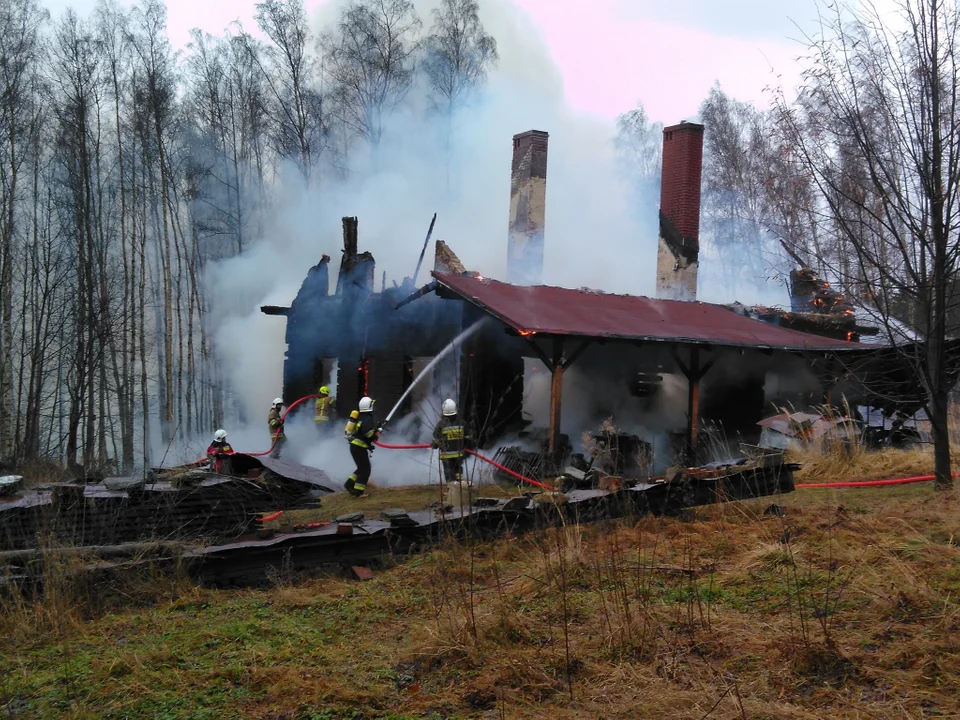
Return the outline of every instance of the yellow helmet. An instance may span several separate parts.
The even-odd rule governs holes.
[[[319,394],[322,395],[329,395],[330,391],[328,387],[324,385],[319,388]]]

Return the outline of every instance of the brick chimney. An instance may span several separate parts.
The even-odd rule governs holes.
[[[683,122],[663,129],[663,150],[657,269],[657,298],[696,301],[699,245],[699,227],[703,138],[704,126],[699,124]]]
[[[539,284],[542,278],[544,234],[548,132],[532,130],[513,136],[513,150],[507,268],[507,281],[514,284],[529,285]]]

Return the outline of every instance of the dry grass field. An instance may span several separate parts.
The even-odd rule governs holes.
[[[41,599],[6,600],[0,628],[0,709],[9,718],[241,718],[322,720],[338,718],[750,718],[960,718],[960,493],[935,493],[930,484],[878,488],[803,490],[782,497],[708,507],[674,518],[645,518],[561,529],[493,542],[449,544],[419,556],[383,560],[371,581],[359,582],[338,574],[286,579],[269,589],[205,590],[167,572],[106,587],[85,587],[51,561],[47,591]],[[931,472],[928,453],[889,451],[882,454],[808,458],[797,482],[867,479]],[[366,509],[423,506],[438,493],[434,487],[372,493]],[[344,512],[357,506],[340,498],[322,513]],[[786,515],[764,512],[775,502]]]

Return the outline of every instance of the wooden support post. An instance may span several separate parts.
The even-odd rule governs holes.
[[[550,400],[550,413],[549,442],[548,449],[551,454],[557,451],[560,444],[561,423],[562,386],[564,366],[562,357],[563,343],[561,339],[554,337],[553,345],[552,378]]]
[[[703,374],[700,367],[700,359],[699,348],[693,346],[690,350],[690,362],[688,376],[688,427],[687,438],[689,451],[692,461],[695,462],[699,425],[699,400],[700,380]]]
[[[833,356],[826,357],[825,369],[821,374],[824,391],[823,396],[823,404],[828,408],[833,408],[833,391],[836,385],[836,380],[835,360]]]

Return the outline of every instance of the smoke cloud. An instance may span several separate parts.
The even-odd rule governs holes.
[[[244,254],[215,264],[207,275],[216,315],[215,345],[234,394],[234,411],[223,423],[237,426],[230,438],[239,449],[263,449],[267,446],[266,415],[272,398],[280,394],[283,374],[285,319],[261,314],[260,305],[290,305],[308,269],[325,253],[331,255],[331,280],[337,276],[341,244],[341,216],[359,217],[359,249],[372,251],[377,261],[377,290],[384,270],[389,284],[412,274],[432,212],[439,213],[434,238],[447,241],[467,267],[494,278],[506,278],[507,231],[513,134],[531,129],[549,131],[544,271],[544,284],[600,288],[609,292],[654,295],[658,198],[652,191],[641,195],[620,173],[614,147],[615,123],[575,113],[565,104],[562,79],[536,29],[522,11],[505,0],[489,0],[481,5],[481,19],[498,44],[501,59],[474,105],[456,119],[449,166],[440,124],[424,120],[422,93],[414,92],[408,107],[393,114],[376,157],[359,142],[349,152],[345,179],[326,171],[308,188],[294,171],[282,172],[272,215],[264,220],[264,235]],[[655,410],[640,412],[628,400],[600,407],[593,400],[624,395],[623,383],[590,379],[574,368],[565,380],[563,423],[576,448],[583,429],[594,428],[613,413],[624,430],[652,440],[684,426],[686,380],[667,374]],[[319,443],[305,414],[288,424],[288,456],[344,477],[353,469],[341,438]],[[415,418],[396,422],[394,428],[424,440],[444,394],[451,391],[449,378],[417,393]],[[390,482],[422,481],[429,453],[392,453]],[[545,424],[550,380],[546,373],[528,372],[527,406],[536,424]],[[420,3],[417,9],[428,25],[430,4]],[[331,26],[331,9],[317,15],[325,27]],[[707,289],[705,299],[733,300]],[[426,271],[432,266],[432,246],[424,262]],[[680,118],[657,118],[669,123]]]
[[[360,249],[372,251],[377,261],[377,287],[385,270],[389,283],[412,274],[431,214],[439,213],[434,238],[447,241],[468,268],[496,278],[505,278],[512,134],[533,128],[550,132],[544,282],[557,285],[602,287],[609,291],[652,295],[654,285],[657,197],[637,199],[617,171],[613,146],[614,124],[576,114],[564,104],[562,80],[536,30],[521,11],[505,1],[484,2],[480,17],[497,40],[501,59],[480,96],[456,121],[448,187],[447,159],[438,123],[425,122],[415,94],[410,107],[393,114],[376,159],[358,142],[348,157],[349,172],[345,181],[325,177],[308,189],[292,171],[283,175],[274,213],[264,224],[266,232],[249,252],[214,265],[209,278],[219,321],[215,345],[238,397],[239,416],[252,421],[264,415],[282,385],[285,319],[261,315],[260,304],[290,305],[308,269],[325,252],[332,256],[331,277],[336,277],[341,245],[341,216],[358,216]],[[427,19],[430,5],[420,5],[417,10]]]

